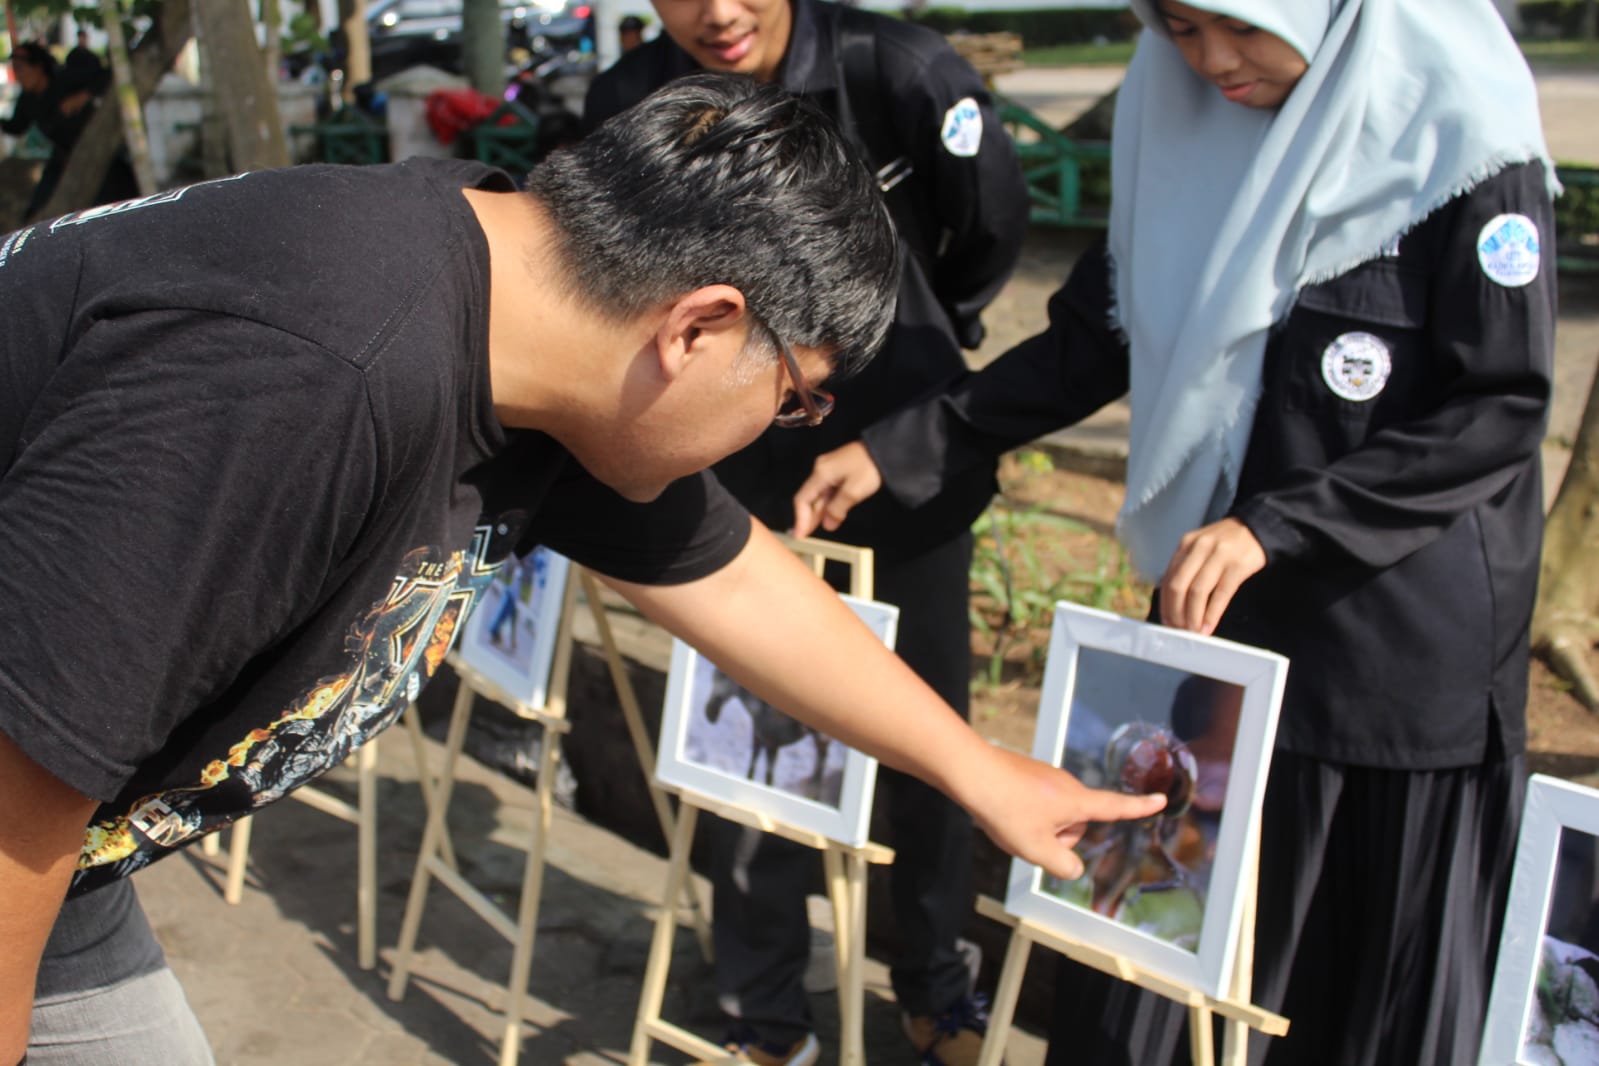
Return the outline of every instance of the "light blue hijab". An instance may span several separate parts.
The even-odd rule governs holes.
[[[1332,278],[1371,258],[1443,204],[1510,164],[1544,159],[1554,186],[1532,76],[1490,0],[1190,0],[1191,5],[1243,20],[1277,35],[1306,57],[1310,67],[1279,110],[1262,112],[1230,102],[1186,65],[1152,0],[1130,0],[1146,26],[1118,97],[1112,151],[1113,196],[1108,240],[1115,278],[1115,320],[1130,343],[1132,420],[1126,501],[1117,525],[1136,566],[1149,579],[1162,575],[1183,533],[1223,517],[1232,503],[1260,389],[1267,331],[1287,315],[1300,288]]]

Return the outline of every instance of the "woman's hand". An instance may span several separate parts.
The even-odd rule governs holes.
[[[794,537],[808,536],[819,527],[829,532],[836,531],[854,506],[878,492],[882,485],[881,474],[863,443],[856,441],[817,457],[810,475],[794,496]]]
[[[1162,579],[1160,589],[1161,620],[1165,625],[1208,635],[1212,634],[1234,596],[1245,580],[1264,568],[1267,561],[1264,550],[1247,525],[1235,518],[1227,518],[1188,533],[1182,539]]]

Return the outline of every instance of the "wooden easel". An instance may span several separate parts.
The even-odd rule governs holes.
[[[357,934],[358,966],[366,971],[376,968],[377,754],[378,737],[373,737],[359,748],[345,764],[354,763],[357,776],[357,804],[352,804],[313,785],[301,786],[288,796],[320,811],[357,826]],[[246,815],[229,826],[229,844],[223,895],[225,902],[236,905],[242,898],[254,817]],[[411,741],[425,807],[431,811],[433,803],[433,783],[428,767],[419,716],[413,703],[407,703],[400,716]],[[212,859],[220,855],[220,833],[211,833],[201,841],[201,851]],[[455,864],[447,836],[442,843],[444,861],[453,868]]]
[[[492,928],[513,944],[512,966],[507,985],[499,1063],[514,1066],[520,1054],[522,1007],[531,966],[547,844],[554,811],[554,784],[558,768],[561,736],[570,731],[566,700],[574,646],[573,625],[577,592],[582,587],[601,639],[630,734],[648,750],[648,742],[635,693],[623,665],[593,576],[574,564],[569,569],[563,596],[547,698],[540,708],[512,696],[452,653],[447,658],[461,679],[446,736],[444,762],[433,795],[402,922],[387,996],[396,1002],[403,997],[431,879],[436,879]],[[477,694],[493,700],[523,718],[537,722],[544,728],[535,791],[535,814],[524,866],[520,903],[515,921],[459,873],[450,854],[446,819],[459,757]],[[646,761],[641,753],[641,766],[652,783],[651,795],[666,839],[673,838],[674,824],[669,804],[652,782],[653,755]],[[703,949],[709,955],[711,940],[709,921],[691,885],[687,886],[688,906]]]
[[[628,1060],[629,1066],[647,1066],[651,1042],[658,1041],[709,1062],[732,1063],[728,1050],[664,1019],[661,1015],[677,922],[674,904],[689,883],[689,855],[699,812],[705,811],[740,824],[821,850],[834,920],[840,1020],[840,1066],[864,1066],[864,953],[868,864],[892,863],[893,850],[871,842],[853,847],[750,811],[677,789],[678,793],[678,813],[671,839],[669,872],[652,939]],[[861,599],[871,599],[873,580],[873,551],[823,540],[798,540],[779,533],[780,541],[809,561],[820,578],[828,560],[844,563],[850,570],[849,594]]]
[[[1000,902],[985,896],[978,899],[977,910],[985,916],[1014,927],[1001,972],[979,1066],[1000,1066],[1032,944],[1041,944],[1077,961],[1189,1007],[1190,1054],[1194,1066],[1216,1066],[1212,1018],[1218,1014],[1224,1019],[1222,1066],[1244,1066],[1247,1059],[1247,1036],[1251,1028],[1272,1036],[1282,1036],[1288,1031],[1289,1019],[1251,1004],[1259,839],[1258,828],[1247,849],[1248,861],[1239,882],[1244,893],[1236,959],[1227,998],[1217,998],[1145,969],[1122,955],[1076,940],[1007,913]]]

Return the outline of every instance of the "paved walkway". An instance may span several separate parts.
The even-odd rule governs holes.
[[[394,1066],[496,1062],[501,1031],[500,994],[511,965],[511,947],[446,890],[433,888],[407,993],[397,1004],[384,994],[423,815],[410,746],[396,730],[380,741],[379,965],[375,973],[357,969],[355,938],[356,828],[290,799],[257,816],[244,899],[235,907],[221,899],[222,869],[194,848],[139,872],[135,880],[147,913],[208,1034],[221,1066]],[[600,1066],[626,1062],[657,901],[666,877],[666,861],[567,811],[558,810],[552,828],[525,1019],[522,1062],[528,1066]],[[452,806],[453,838],[464,874],[514,914],[533,815],[532,791],[465,759]],[[691,931],[680,926],[664,1014],[713,1040],[721,1034],[708,974]],[[886,966],[869,959],[866,981],[868,1061],[875,1066],[912,1066],[917,1061],[900,1035]],[[836,1000],[826,994],[811,997],[827,1064],[836,1062]],[[1035,1035],[1017,1031],[1009,1066],[1041,1066],[1044,1043]],[[342,769],[324,779],[327,789],[354,802],[354,775]],[[657,1044],[651,1063],[681,1064],[688,1058]],[[830,908],[813,898],[812,924],[830,930]],[[429,742],[435,764],[442,749]]]

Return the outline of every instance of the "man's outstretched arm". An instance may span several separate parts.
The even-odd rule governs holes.
[[[94,811],[95,801],[69,787],[29,758],[0,731],[0,809],[6,813],[0,820],[0,939],[0,1063],[8,1065],[21,1059],[26,1050],[37,968],[83,844],[85,828]]]
[[[838,597],[762,526],[757,525],[747,545],[728,566],[704,578],[683,585],[655,586],[610,582],[649,617],[692,644],[730,676],[767,701],[824,732],[940,789],[966,808],[998,845],[1060,877],[1075,878],[1083,867],[1072,849],[1089,822],[1147,817],[1164,806],[1164,797],[1126,795],[1088,789],[1067,772],[988,744],[870,632]]]

